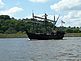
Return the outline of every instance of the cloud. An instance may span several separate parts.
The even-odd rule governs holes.
[[[2,0],[0,0],[0,8],[4,6],[4,2],[3,4]]]
[[[80,28],[81,24],[81,11],[72,11],[70,12],[66,15],[64,15],[63,19],[66,23],[64,24],[67,26],[79,26]]]
[[[81,0],[59,0],[58,2],[50,6],[51,9],[57,12],[61,12],[62,16],[63,16],[62,20],[65,22],[65,26],[79,26],[80,28],[81,24]]]
[[[51,8],[52,9],[56,11],[65,10],[80,10],[81,8],[81,0],[60,0],[59,2],[54,4],[50,6]]]
[[[49,1],[47,0],[29,0],[32,2],[36,2],[41,3]]]
[[[17,7],[13,7],[7,10],[0,11],[0,15],[13,15],[17,13],[18,12],[22,11],[24,9]]]

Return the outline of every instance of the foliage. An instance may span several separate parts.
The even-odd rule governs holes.
[[[69,27],[71,26],[67,27],[54,27],[53,29],[53,24],[50,22],[51,23],[47,22],[46,26],[47,26],[45,30],[45,23],[41,22],[42,23],[32,23],[32,20],[27,18],[25,19],[15,19],[14,17],[10,18],[10,16],[6,15],[0,15],[0,33],[8,34],[21,33],[25,33],[25,30],[28,30],[30,32],[46,32],[46,29],[49,33],[50,32],[54,29],[55,29],[59,30],[57,29],[63,30],[68,33],[80,33],[81,31],[79,29],[81,28],[77,27]],[[35,21],[37,21],[36,19]]]
[[[10,20],[11,19],[10,16],[6,15],[0,15],[0,20],[8,20],[9,19]]]

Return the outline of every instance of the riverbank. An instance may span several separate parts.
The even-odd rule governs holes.
[[[67,33],[63,36],[68,37],[81,37],[81,33]]]
[[[25,34],[0,34],[0,38],[27,38],[27,35]]]
[[[0,34],[0,38],[27,38],[27,35],[25,34]],[[67,33],[63,36],[68,37],[81,37],[81,33]]]

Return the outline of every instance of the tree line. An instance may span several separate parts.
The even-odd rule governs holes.
[[[28,30],[29,32],[45,32],[44,22],[43,24],[42,21],[40,25],[40,23],[32,23],[32,19],[27,19],[29,18],[23,19],[15,19],[13,16],[11,19],[9,15],[0,15],[0,33],[5,34],[11,34],[19,32],[23,32],[22,33],[26,31],[24,30]],[[61,29],[59,30],[63,29],[65,32],[70,33],[80,33],[81,32],[79,27],[72,27],[68,26],[70,27],[55,27],[55,29]],[[52,29],[53,25],[54,24],[47,22],[47,31],[50,32],[51,32],[51,31],[53,28]],[[37,21],[36,19],[35,21]],[[34,27],[34,25],[35,25],[35,26]],[[43,30],[44,31],[42,31],[42,30]]]

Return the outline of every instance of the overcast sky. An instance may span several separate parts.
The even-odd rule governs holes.
[[[18,18],[22,18],[31,17],[32,11],[37,15],[41,15],[45,13],[47,13],[48,14],[50,19],[53,19],[54,14],[56,17],[60,15],[59,22],[58,20],[57,26],[60,26],[60,23],[62,19],[65,23],[64,26],[79,26],[80,28],[81,24],[81,0],[0,0],[0,15],[10,15],[12,17]]]

